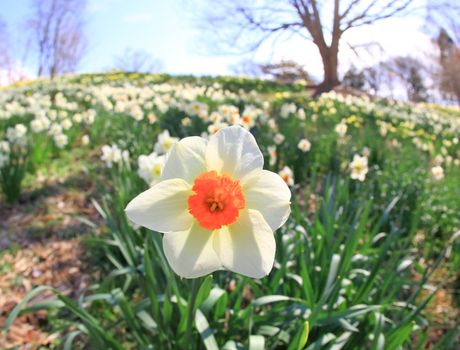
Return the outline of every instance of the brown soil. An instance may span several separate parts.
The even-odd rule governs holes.
[[[81,295],[90,284],[93,275],[85,262],[85,250],[82,244],[83,237],[94,230],[90,223],[97,225],[98,216],[90,201],[94,189],[84,174],[80,174],[73,178],[48,180],[38,185],[39,189],[25,193],[18,204],[10,205],[0,202],[0,328],[4,325],[10,312],[24,297],[34,287],[43,285],[52,287],[64,294],[73,297]],[[50,345],[59,335],[46,332],[48,324],[46,311],[19,316],[7,332],[0,332],[0,349],[8,349],[14,347],[21,349],[37,349],[41,346]],[[41,302],[46,299],[53,298],[52,292],[46,292],[33,299],[32,303]]]

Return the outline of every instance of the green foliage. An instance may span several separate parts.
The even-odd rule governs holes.
[[[21,193],[21,185],[25,176],[28,163],[28,157],[27,146],[12,143],[9,147],[10,151],[5,155],[6,159],[0,168],[0,184],[7,201],[13,203],[17,201]]]
[[[460,265],[459,212],[459,169],[452,162],[459,157],[460,147],[454,140],[459,134],[451,126],[458,113],[438,107],[405,105],[389,101],[372,101],[331,95],[313,101],[296,86],[284,86],[269,82],[236,78],[200,78],[115,72],[107,75],[80,75],[56,83],[40,82],[19,91],[17,99],[25,104],[30,93],[54,96],[51,110],[82,116],[73,119],[75,127],[66,132],[70,143],[61,150],[43,133],[34,134],[29,166],[22,162],[22,177],[27,168],[32,172],[68,152],[75,155],[74,147],[87,152],[92,164],[90,174],[98,189],[99,200],[91,200],[104,221],[99,234],[85,240],[104,277],[76,300],[72,300],[53,290],[55,298],[38,304],[28,303],[47,288],[38,286],[10,314],[4,328],[9,327],[18,315],[40,309],[56,310],[64,349],[344,349],[423,349],[427,343],[425,310],[436,290],[428,286],[432,273],[441,267],[455,273]],[[275,235],[277,244],[276,263],[269,276],[256,281],[224,270],[194,281],[181,279],[172,272],[163,253],[161,234],[137,227],[128,221],[124,209],[129,201],[148,187],[137,174],[137,160],[140,155],[150,154],[159,133],[166,129],[175,137],[199,135],[214,125],[208,116],[222,106],[232,106],[242,115],[246,109],[258,111],[250,128],[265,156],[265,168],[277,172],[287,165],[293,170],[294,180],[291,218]],[[107,144],[129,151],[130,157],[105,169],[99,165],[100,147]],[[349,164],[354,155],[368,153],[369,171],[364,182],[350,179]],[[437,181],[428,175],[436,156],[443,154],[445,177]],[[441,340],[438,349],[454,349],[459,333],[452,329]],[[311,141],[311,149],[304,153],[297,145],[302,137]],[[347,126],[346,134],[340,137],[334,128],[340,123]],[[88,134],[92,144],[82,147],[79,139]],[[284,142],[275,142],[276,133],[284,135]],[[149,88],[156,89],[153,95],[143,96]],[[270,153],[275,146],[277,156],[274,162]],[[138,119],[135,106],[141,109]]]

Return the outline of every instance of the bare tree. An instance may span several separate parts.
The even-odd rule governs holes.
[[[425,78],[427,75],[427,69],[421,61],[413,57],[407,56],[397,56],[380,63],[381,70],[386,71],[390,79],[393,83],[395,82],[404,87],[407,99],[414,102],[418,102],[427,101],[428,97],[427,88]]]
[[[129,72],[152,73],[157,73],[163,69],[163,65],[161,61],[153,57],[149,52],[142,50],[136,50],[131,48],[127,48],[122,55],[115,58],[115,68],[124,71]]]
[[[433,73],[433,77],[439,91],[443,99],[456,101],[460,106],[460,3],[456,0],[444,0],[439,3],[435,2],[430,5],[427,20],[427,28],[431,33],[438,48],[437,62],[438,64]]]
[[[262,0],[258,1],[236,0],[213,0],[209,7],[209,12],[206,19],[212,29],[212,33],[217,35],[217,39],[222,40],[232,47],[248,50],[254,50],[270,38],[275,39],[284,34],[297,34],[314,42],[322,59],[324,76],[322,83],[316,86],[316,93],[328,91],[339,84],[338,71],[338,59],[339,45],[344,33],[353,28],[363,27],[408,11],[413,0],[330,0],[326,1],[312,0],[282,0],[278,1]]]
[[[442,29],[438,37],[437,42],[439,49],[439,68],[435,77],[439,87],[439,89],[444,98],[449,99],[455,99],[460,106],[460,47],[456,45],[453,39],[448,35],[446,31]]]
[[[450,40],[457,45],[460,45],[460,4],[458,0],[440,0],[438,1],[433,1],[428,3],[427,20],[427,31],[432,33],[432,37],[438,36],[440,28]]]
[[[59,74],[75,71],[85,52],[86,46],[86,37],[84,31],[84,24],[83,17],[86,5],[86,0],[33,0],[33,12],[28,23],[31,33],[31,38],[36,47],[38,64],[37,73],[38,76],[49,76],[53,77]]]
[[[366,67],[363,71],[364,76],[365,84],[367,88],[371,94],[376,95],[378,94],[381,88],[382,84],[382,78],[379,72],[379,67],[377,66],[372,66],[370,67]]]
[[[460,49],[457,48],[455,52],[443,66],[441,84],[442,89],[450,99],[455,99],[458,105],[460,106]]]

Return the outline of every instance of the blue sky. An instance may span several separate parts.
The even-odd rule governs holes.
[[[200,34],[198,32],[184,0],[88,0],[87,17],[87,31],[89,38],[88,53],[81,64],[79,70],[83,72],[105,70],[112,67],[116,56],[122,54],[126,48],[139,49],[147,51],[154,57],[161,61],[166,71],[173,73],[212,74],[225,74],[230,72],[228,66],[239,59],[233,56],[227,57],[210,56],[203,53],[203,49],[199,49]],[[0,15],[7,23],[10,34],[17,45],[16,50],[21,51],[25,39],[20,35],[25,19],[30,13],[30,0],[0,0]]]
[[[128,48],[145,50],[162,62],[164,71],[175,74],[208,74],[215,75],[232,73],[231,67],[245,58],[240,56],[211,54],[203,43],[206,39],[206,33],[200,32],[196,24],[196,8],[193,4],[202,0],[88,0],[87,17],[87,30],[89,38],[88,53],[79,67],[79,72],[90,72],[107,70],[113,67],[115,57],[123,53]],[[378,40],[383,48],[372,54],[363,53],[360,58],[356,57],[345,43],[341,49],[342,71],[352,63],[357,66],[365,65],[389,55],[410,53],[419,53],[427,44],[427,38],[418,28],[420,23],[409,20],[393,19],[384,23],[362,30],[350,31],[344,39],[355,44]],[[298,38],[277,44],[275,51],[267,44],[252,57],[258,62],[277,61],[283,59],[293,59],[305,65],[314,76],[321,76],[321,62],[314,45]],[[24,45],[23,24],[30,11],[30,0],[0,0],[0,16],[7,22],[17,56],[21,56]],[[26,65],[25,70],[33,72],[33,67]]]

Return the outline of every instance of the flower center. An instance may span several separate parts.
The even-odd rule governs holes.
[[[151,172],[151,174],[154,176],[159,177],[161,174],[162,166],[160,164],[156,164],[152,167]]]
[[[362,163],[356,163],[355,165],[354,163],[353,169],[355,172],[359,172],[357,173],[363,172],[364,168],[364,167]]]
[[[167,139],[163,141],[163,147],[166,151],[169,150],[169,147],[170,149],[173,143],[172,139],[168,138]]]
[[[207,229],[212,230],[218,229],[225,225],[233,224],[238,217],[240,209],[244,208],[245,204],[245,198],[241,187],[239,181],[233,179],[226,175],[218,176],[215,171],[209,171],[200,175],[195,179],[193,189],[194,193],[188,198],[188,208],[191,215],[199,222],[201,226]]]

